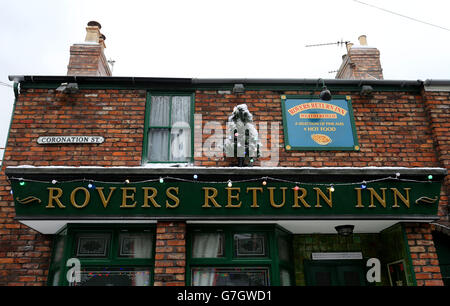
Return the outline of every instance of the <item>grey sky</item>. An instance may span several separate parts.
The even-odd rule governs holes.
[[[385,79],[450,79],[450,32],[376,9],[352,0],[300,1],[229,0],[225,1],[206,0],[176,1],[172,0],[158,1],[106,1],[32,0],[12,1],[0,0],[0,81],[13,85],[8,79],[8,75],[66,75],[70,45],[84,41],[86,23],[94,19],[102,24],[102,32],[106,37],[106,57],[115,61],[113,76],[175,77],[193,77],[316,78],[334,78],[335,74],[328,71],[338,70],[345,48],[337,46],[305,48],[306,44],[334,42],[348,40],[356,44],[359,35],[367,34],[368,44],[379,49]],[[364,2],[449,29],[450,23],[448,16],[450,2],[446,0],[396,0],[362,0]],[[12,88],[0,85],[0,148],[5,146],[14,97]]]

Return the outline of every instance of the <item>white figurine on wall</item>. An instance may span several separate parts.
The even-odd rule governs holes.
[[[260,147],[261,145],[259,140],[258,133],[253,123],[253,115],[250,113],[246,104],[241,104],[234,107],[233,112],[228,119],[227,126],[227,137],[225,143],[225,149],[226,157],[238,157],[238,166],[241,167],[245,165],[245,161],[247,161],[247,165],[251,166],[255,160],[260,154]]]

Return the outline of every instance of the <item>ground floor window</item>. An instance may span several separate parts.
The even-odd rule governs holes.
[[[92,286],[150,286],[153,282],[153,277],[155,233],[154,226],[144,225],[97,226],[87,225],[69,225],[56,236],[54,242],[52,262],[49,272],[49,285]]]
[[[187,279],[188,285],[197,286],[257,286],[284,285],[288,286],[293,284],[293,274],[291,242],[291,234],[276,225],[256,226],[238,224],[234,225],[211,226],[207,225],[188,227],[188,256]]]

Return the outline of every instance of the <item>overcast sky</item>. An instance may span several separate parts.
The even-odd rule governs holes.
[[[222,78],[236,77],[243,78],[334,78],[335,73],[328,73],[339,68],[346,47],[336,45],[306,48],[305,45],[343,41],[348,41],[357,44],[359,35],[366,34],[369,45],[380,49],[384,79],[450,79],[450,0],[360,0],[369,6],[353,0],[303,1],[229,0],[225,1],[205,0],[125,1],[105,0],[74,1],[64,0],[28,0],[14,1],[0,0],[0,81],[12,85],[7,75],[66,75],[70,45],[84,41],[86,23],[94,19],[102,24],[101,32],[106,36],[106,58],[116,60],[112,75],[119,76]],[[0,85],[0,148],[5,146],[14,97],[12,87]],[[437,26],[425,24],[378,9],[374,6]]]

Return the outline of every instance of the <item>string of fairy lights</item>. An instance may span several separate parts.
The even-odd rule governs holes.
[[[392,180],[404,182],[427,183],[431,183],[433,179],[433,175],[431,174],[424,176],[425,180],[419,180],[400,178],[400,174],[398,171],[394,176],[390,176],[374,179],[355,182],[329,183],[303,182],[267,176],[261,176],[263,177],[235,180],[230,179],[222,181],[211,181],[199,180],[199,174],[193,174],[191,179],[168,176],[136,181],[131,181],[130,179],[126,179],[123,181],[106,181],[87,179],[87,178],[63,181],[59,181],[55,179],[48,181],[11,177],[10,181],[19,181],[19,186],[26,186],[27,182],[45,183],[54,185],[68,183],[86,183],[86,186],[90,189],[95,189],[97,184],[109,184],[113,185],[153,183],[158,182],[162,184],[173,181],[193,183],[214,184],[225,184],[231,188],[235,184],[251,182],[260,182],[264,187],[271,182],[287,183],[295,185],[294,189],[299,189],[298,185],[303,185],[326,186],[333,192],[337,186],[350,186],[359,185],[362,189],[366,189],[369,184],[384,181]]]

